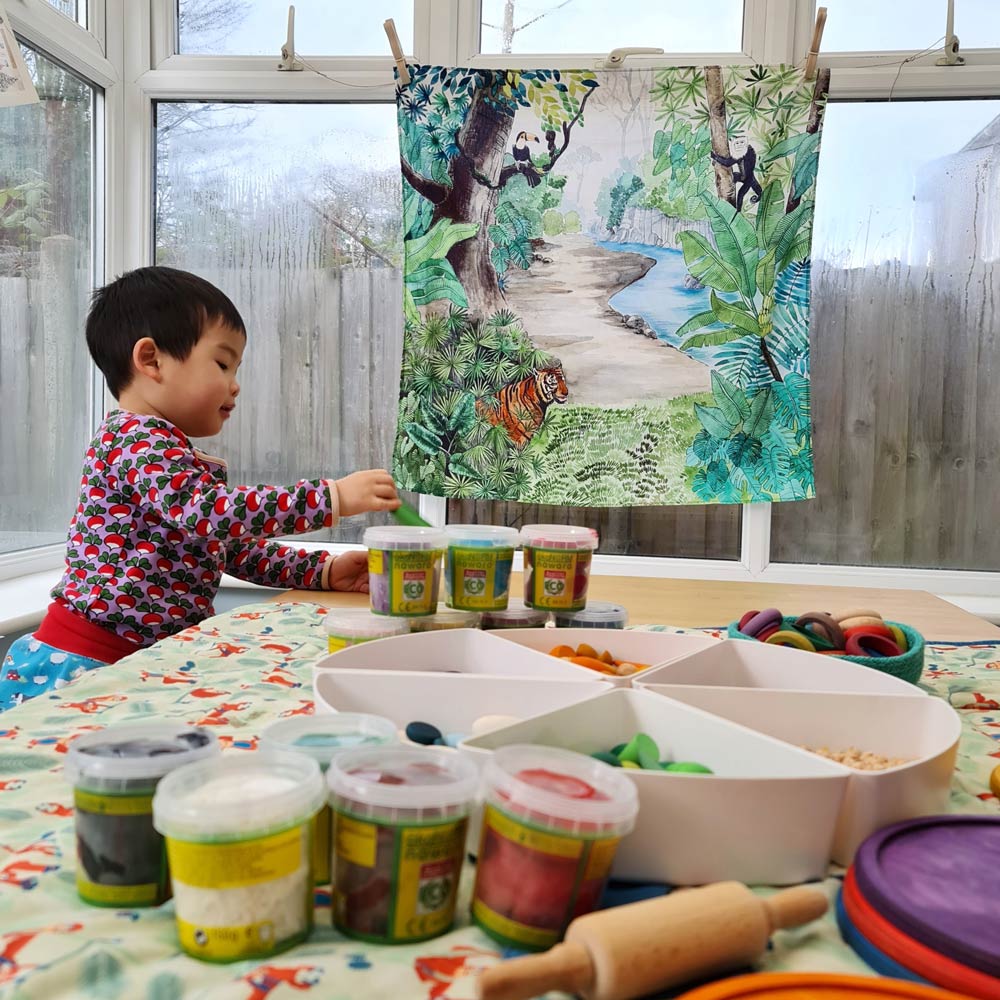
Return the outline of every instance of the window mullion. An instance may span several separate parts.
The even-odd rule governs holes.
[[[177,0],[149,0],[151,21],[151,41],[150,64],[147,68],[157,68],[166,60],[177,53]]]
[[[745,0],[744,17],[743,52],[756,62],[767,64],[793,64],[799,61],[805,51],[798,48],[796,30],[798,21],[810,15],[814,0]]]

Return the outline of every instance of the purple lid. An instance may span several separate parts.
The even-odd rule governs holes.
[[[898,929],[935,951],[983,972],[1000,977],[1000,817],[945,815],[919,818],[890,826],[869,837],[860,847],[853,865],[859,891],[868,903]]]

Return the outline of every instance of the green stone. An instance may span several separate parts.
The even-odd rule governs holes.
[[[639,732],[635,735],[618,755],[623,763],[627,761],[635,763],[643,769],[659,769],[659,750],[655,742],[647,734]]]
[[[697,762],[673,762],[665,765],[664,770],[674,773],[710,774],[714,773],[711,769]]]
[[[603,751],[597,751],[589,755],[593,758],[614,767],[622,767],[621,763],[618,758],[613,752]]]

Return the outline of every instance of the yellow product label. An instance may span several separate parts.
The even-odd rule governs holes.
[[[174,879],[187,885],[200,888],[225,889],[252,885],[284,877],[298,870],[311,850],[309,828],[310,824],[306,823],[278,834],[239,842],[214,844],[185,842],[167,838],[167,847],[169,866]]]
[[[273,952],[281,946],[290,942],[275,939],[274,926],[269,920],[238,926],[203,926],[191,924],[177,917],[178,935],[182,949],[188,954],[206,961],[224,962],[247,958],[258,958]],[[303,940],[308,930],[308,921],[304,921],[305,926],[301,935],[295,936]]]
[[[328,648],[331,653],[337,652],[354,645],[360,644],[369,641],[372,639],[355,637],[349,638],[340,636],[330,635],[328,638]]]
[[[364,867],[375,867],[376,857],[378,826],[360,821],[335,813],[334,828],[335,849],[338,856],[348,862]]]
[[[586,842],[578,838],[568,837],[542,831],[523,824],[501,812],[492,806],[486,806],[483,829],[491,829],[504,838],[530,849],[565,858],[579,858],[582,854]]]
[[[584,594],[577,595],[575,591],[578,566],[588,566],[591,559],[591,552],[571,552],[537,549],[531,549],[531,581],[530,602],[533,607],[557,610],[578,610],[584,607]]]
[[[561,932],[529,926],[510,919],[494,911],[479,899],[474,898],[471,909],[473,919],[485,929],[502,939],[520,944],[527,948],[540,950],[549,948],[557,943],[561,936]]]
[[[80,789],[74,789],[74,804],[76,809],[100,815],[117,815],[122,816],[152,814],[152,795],[124,796],[106,795],[88,792]]]
[[[396,551],[389,553],[389,588],[391,613],[397,615],[412,614],[416,615],[429,613],[435,609],[437,602],[437,571],[441,552],[434,550],[422,550],[414,552]]]
[[[608,876],[621,838],[608,838],[590,842],[590,853],[584,873],[584,880],[603,879]]]
[[[507,607],[510,575],[514,548],[465,548],[458,546],[449,546],[445,560],[447,599],[449,606],[459,609],[476,611],[501,609]]]
[[[328,885],[331,880],[331,835],[332,813],[331,807],[327,805],[322,808],[315,818],[314,823],[313,846],[313,862],[314,880],[317,885]]]
[[[368,558],[368,565],[369,573],[379,575],[384,572],[383,563],[383,551],[379,549],[369,549]]]
[[[403,828],[399,834],[398,863],[392,936],[397,941],[430,937],[444,931],[453,921],[458,883],[464,855],[467,821],[463,820],[427,827]]]
[[[85,901],[98,905],[133,906],[148,906],[157,902],[161,887],[156,883],[133,885],[114,885],[100,884],[89,881],[78,866],[76,880],[77,891]]]

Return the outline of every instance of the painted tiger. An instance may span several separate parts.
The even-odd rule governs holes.
[[[524,447],[541,426],[547,409],[552,402],[564,404],[568,397],[568,391],[561,366],[537,370],[533,375],[504,386],[494,395],[495,405],[486,400],[478,400],[477,411],[494,425],[503,425],[513,443],[520,448]]]

